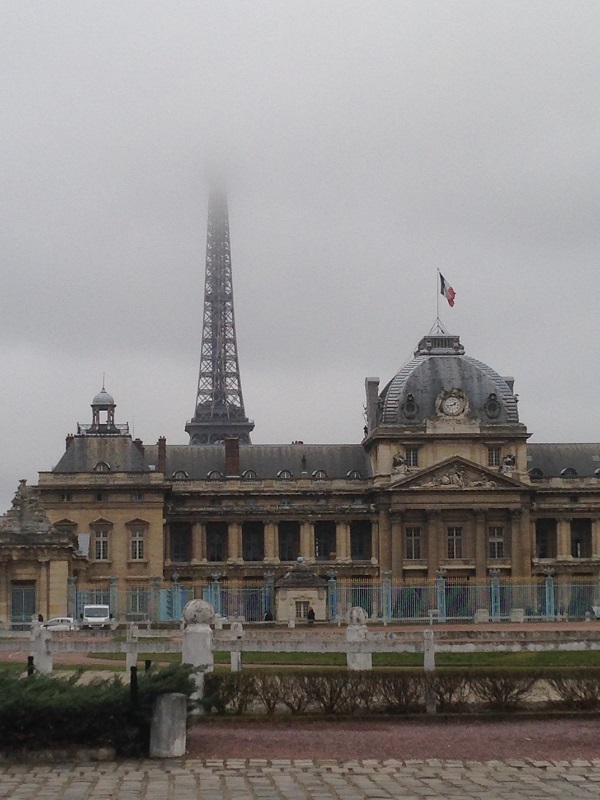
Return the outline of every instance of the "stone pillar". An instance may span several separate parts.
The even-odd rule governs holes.
[[[192,561],[199,562],[207,562],[206,532],[205,524],[197,522],[192,525]]]
[[[403,558],[403,537],[402,514],[399,512],[393,512],[391,515],[391,529],[392,573],[392,580],[399,579],[402,577]]]
[[[562,559],[571,559],[571,518],[557,518],[557,558]]]
[[[303,520],[300,525],[300,554],[306,562],[315,563],[315,558],[314,525],[312,521]]]
[[[379,524],[377,519],[371,521],[371,531],[372,557],[378,561],[379,561],[380,557],[379,540]]]
[[[187,697],[181,693],[159,694],[154,706],[151,721],[149,754],[151,758],[162,758],[181,757],[185,755],[186,745]]]
[[[347,523],[344,521],[336,521],[336,561],[347,561],[349,556],[348,555],[346,546],[347,542]]]
[[[10,627],[10,614],[9,589],[8,566],[7,564],[0,563],[0,626],[4,623],[7,629]]]
[[[436,577],[436,572],[440,564],[440,554],[442,545],[444,545],[444,556],[446,555],[444,538],[442,535],[442,520],[440,511],[430,511],[426,513],[427,523],[427,556],[428,576],[431,580]]]
[[[475,512],[475,556],[476,578],[479,580],[484,580],[487,573],[487,551],[488,547],[487,538],[487,521],[485,512],[478,508]]]
[[[379,537],[379,549],[380,567],[382,571],[391,570],[392,563],[391,552],[391,523],[389,510],[385,507],[379,509],[379,519],[378,523]]]
[[[278,547],[277,524],[272,520],[268,520],[264,526],[264,540],[265,552],[264,560],[271,563],[279,561],[278,554]]]
[[[596,518],[591,519],[592,537],[592,557],[596,558],[600,557],[600,519]],[[0,618],[1,616],[1,610],[0,612]],[[0,583],[1,585],[1,578]]]
[[[38,564],[38,574],[39,578],[37,590],[38,602],[38,612],[43,614],[44,619],[48,619],[50,615],[49,602],[49,593],[50,589],[48,577],[49,565],[49,559],[43,559]]]
[[[366,648],[368,633],[366,624],[367,618],[366,612],[361,608],[356,607],[351,609],[348,615],[348,625],[345,638],[347,643],[353,645],[358,645],[357,649],[362,650],[359,644],[364,643]],[[372,669],[372,656],[371,652],[366,652],[347,652],[347,669],[356,671]]]
[[[228,522],[228,561],[236,561],[241,558],[242,551],[241,542],[241,524],[237,522]]]
[[[535,529],[532,525],[530,508],[525,506],[520,510],[515,510],[512,514],[512,521],[513,521],[511,534],[513,538],[513,554],[515,550],[514,539],[518,536],[517,554],[518,560],[517,567],[519,577],[527,578],[531,577],[532,560],[534,549]],[[515,568],[513,564],[513,575],[515,575]]]

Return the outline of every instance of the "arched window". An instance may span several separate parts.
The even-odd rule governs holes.
[[[347,473],[346,477],[350,480],[360,480],[362,477],[360,471],[356,470],[351,470]]]
[[[95,466],[92,471],[99,472],[110,472],[111,470],[110,466],[107,462],[103,461],[99,461]]]
[[[207,479],[210,480],[223,480],[224,478],[224,474],[217,470],[211,470],[207,475]]]
[[[178,470],[173,473],[173,478],[177,480],[185,480],[189,477],[187,472],[183,470]]]
[[[292,471],[285,469],[281,470],[277,473],[277,478],[281,480],[291,480],[293,477]]]
[[[251,469],[247,469],[249,470],[245,470],[242,474],[242,478],[249,481],[258,479],[258,476],[255,470]]]
[[[328,479],[328,475],[327,474],[324,470],[320,469],[316,470],[312,473],[312,477],[314,480],[323,481]]]
[[[529,469],[528,475],[529,474],[531,480],[539,480],[543,478],[544,474],[542,470],[538,468],[534,468],[530,470]]]
[[[573,478],[577,477],[578,473],[577,472],[574,468],[570,467],[567,467],[562,470],[561,471],[561,477],[566,478]]]

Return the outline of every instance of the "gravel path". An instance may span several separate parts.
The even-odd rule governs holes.
[[[188,733],[188,757],[196,758],[243,759],[255,758],[270,759],[288,758],[301,759],[334,759],[340,761],[372,759],[454,759],[479,761],[516,759],[559,760],[600,759],[600,721],[590,719],[479,721],[412,721],[400,720],[343,722],[323,721],[293,721],[239,722],[235,720],[211,719],[197,723]]]

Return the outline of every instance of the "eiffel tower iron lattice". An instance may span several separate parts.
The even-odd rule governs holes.
[[[196,403],[194,416],[186,425],[185,430],[190,435],[190,445],[222,443],[226,438],[236,436],[242,444],[249,444],[254,423],[246,417],[243,401],[237,347],[234,311],[228,211],[226,194],[214,187],[209,195],[204,307],[200,367]]]

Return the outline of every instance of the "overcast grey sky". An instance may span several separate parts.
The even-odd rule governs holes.
[[[44,2],[5,0],[0,5],[0,113],[2,314],[0,319],[2,468],[0,478],[0,508],[7,508],[18,480],[54,466],[64,450],[64,436],[90,417],[90,401],[103,382],[116,399],[118,422],[128,421],[145,442],[187,443],[184,425],[193,413],[199,362],[206,221],[206,166],[215,154],[227,163],[237,332],[246,412],[256,423],[253,442],[360,442],[365,375],[379,375],[384,386],[436,320],[436,268],[440,269],[458,293],[454,310],[440,300],[445,327],[460,334],[469,354],[516,378],[521,418],[537,441],[597,441],[599,313],[600,219],[600,4],[596,2],[510,2],[282,0],[278,2],[80,0]]]

